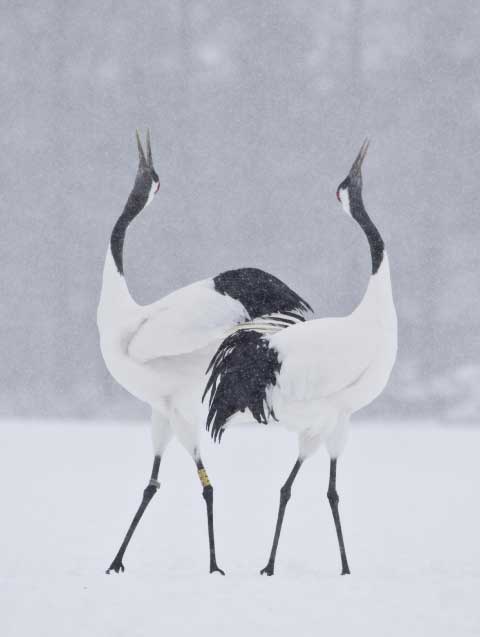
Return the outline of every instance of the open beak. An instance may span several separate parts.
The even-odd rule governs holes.
[[[361,178],[361,167],[367,152],[370,142],[368,138],[366,138],[363,143],[357,156],[350,170],[349,174],[351,178]]]
[[[147,128],[146,140],[147,160],[148,166],[153,169],[153,161],[151,148],[150,135],[150,130],[151,129]]]
[[[138,129],[136,131],[136,137],[139,156],[139,168],[143,169],[148,168],[153,168],[153,164],[151,148],[150,137],[150,132],[147,128],[146,143],[146,155],[143,149]]]

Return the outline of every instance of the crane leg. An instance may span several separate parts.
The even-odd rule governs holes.
[[[286,507],[291,495],[291,487],[304,460],[298,458],[287,480],[280,490],[280,500],[276,526],[270,557],[266,567],[261,570],[260,573],[270,576],[274,575],[274,569],[277,549],[283,521]]]
[[[224,571],[218,567],[216,560],[213,516],[213,489],[202,461],[199,456],[195,453],[195,460],[198,472],[198,475],[203,488],[202,494],[206,504],[208,527],[209,544],[210,566],[210,573],[214,572],[218,572],[225,576]]]
[[[350,574],[351,573],[348,565],[342,531],[338,507],[339,497],[336,488],[336,469],[337,459],[331,459],[330,464],[330,470],[329,485],[327,495],[330,505],[335,525],[341,558],[342,570],[341,575]]]
[[[132,521],[124,539],[112,563],[105,573],[110,574],[111,570],[117,573],[122,572],[125,570],[123,563],[123,557],[128,545],[139,522],[142,517],[145,510],[153,497],[160,486],[158,480],[158,476],[161,458],[161,455],[155,455],[150,481],[144,491],[141,503]]]

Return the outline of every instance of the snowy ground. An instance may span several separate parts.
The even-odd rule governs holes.
[[[228,431],[220,447],[204,443],[204,457],[215,491],[218,564],[227,571],[227,577],[207,574],[207,538],[204,506],[192,461],[176,443],[169,448],[161,472],[162,487],[145,516],[126,555],[124,575],[104,575],[141,496],[151,463],[149,433],[145,426],[97,424],[42,424],[0,423],[0,483],[2,487],[0,633],[3,637],[49,636],[130,637],[151,635],[213,637],[342,635],[414,637],[480,635],[480,522],[479,477],[480,431],[419,426],[383,427],[356,425],[340,463],[338,483],[347,550],[353,575],[339,577],[339,556],[327,498],[328,460],[324,451],[309,461],[300,472],[287,513],[274,578],[261,577],[258,572],[266,563],[272,537],[280,487],[295,460],[295,440],[286,432],[264,428]]]

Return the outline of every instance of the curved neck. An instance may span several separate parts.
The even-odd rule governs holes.
[[[100,322],[107,321],[107,326],[113,320],[117,320],[120,310],[129,308],[135,304],[129,292],[123,273],[123,250],[126,231],[132,220],[140,213],[150,200],[150,195],[138,194],[139,190],[134,188],[128,199],[123,211],[113,228],[105,260],[101,296],[97,315]]]
[[[118,273],[122,276],[124,275],[123,266],[123,250],[126,231],[131,222],[142,210],[147,204],[148,198],[132,192],[128,199],[123,212],[116,222],[111,234],[110,245],[111,251]]]
[[[366,212],[363,202],[360,189],[349,194],[350,200],[350,213],[360,226],[366,235],[370,249],[372,265],[372,272],[365,295],[354,313],[366,319],[384,322],[391,327],[396,321],[396,315],[393,301],[389,262],[384,243],[379,231]]]
[[[384,243],[379,231],[367,213],[364,206],[362,198],[361,191],[354,191],[349,193],[351,215],[361,227],[365,234],[369,243],[372,263],[372,276],[377,273],[383,260],[385,249]]]

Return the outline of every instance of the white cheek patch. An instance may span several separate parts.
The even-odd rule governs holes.
[[[351,216],[350,204],[350,200],[349,196],[348,189],[344,188],[346,189],[341,189],[339,192],[340,199],[342,204],[342,207],[346,214],[350,215]]]
[[[149,205],[153,199],[155,194],[157,191],[158,183],[154,181],[152,181],[152,183],[148,197],[145,206]]]

